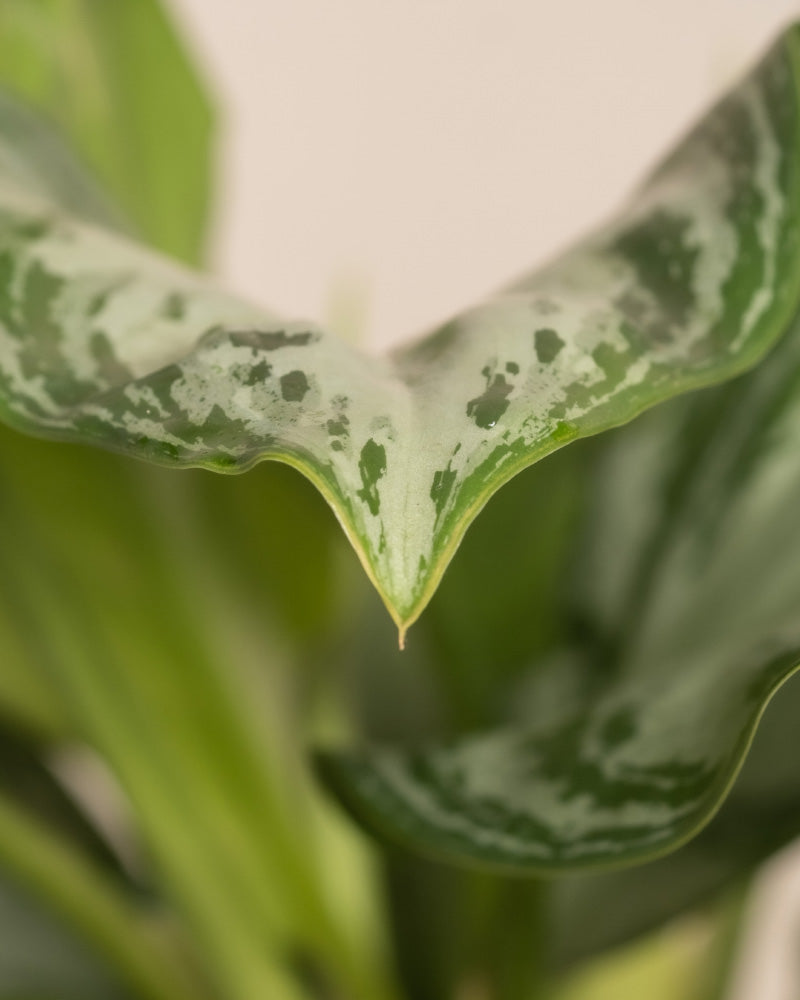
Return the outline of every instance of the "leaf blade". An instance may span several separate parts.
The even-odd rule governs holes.
[[[674,393],[722,380],[750,365],[770,346],[798,301],[800,274],[794,230],[800,208],[794,34],[789,33],[749,80],[694,131],[617,222],[529,280],[383,361],[364,357],[312,326],[288,323],[214,290],[200,279],[95,228],[58,214],[6,181],[1,195],[6,298],[0,359],[4,371],[3,418],[28,432],[88,441],[156,461],[239,472],[266,457],[289,463],[309,477],[330,503],[402,631],[425,606],[468,525],[494,491],[521,469],[571,440],[615,426]]]

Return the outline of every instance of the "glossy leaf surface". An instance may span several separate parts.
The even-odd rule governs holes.
[[[68,214],[5,172],[0,183],[0,412],[8,423],[27,431],[89,442],[167,464],[237,471],[268,457],[295,465],[323,490],[401,629],[407,627],[423,609],[469,523],[491,494],[518,471],[567,442],[626,421],[646,407],[686,389],[724,379],[751,364],[772,344],[795,309],[800,281],[797,239],[798,127],[794,33],[787,34],[753,76],[694,130],[614,223],[539,273],[385,360],[365,357],[311,325],[286,322],[216,291],[204,280]]]

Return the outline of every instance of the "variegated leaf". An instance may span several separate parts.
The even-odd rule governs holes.
[[[402,632],[423,609],[469,523],[494,491],[521,469],[572,440],[625,422],[645,408],[682,391],[729,377],[756,361],[775,340],[796,308],[800,284],[798,210],[797,34],[788,32],[757,71],[691,133],[613,223],[543,270],[429,336],[383,359],[364,356],[310,324],[290,323],[214,289],[208,281],[71,214],[5,167],[0,178],[0,417],[23,431],[92,443],[163,463],[238,472],[267,457],[295,466],[317,485],[331,504]]]
[[[767,707],[742,769],[719,812],[699,836],[675,852],[648,865],[558,879],[549,886],[547,923],[550,930],[550,961],[561,970],[654,929],[681,914],[711,904],[717,897],[746,884],[759,865],[797,836],[800,825],[800,775],[796,766],[797,717],[800,710],[800,674],[794,673]],[[598,912],[605,914],[602,921],[597,919]]]
[[[593,625],[595,640],[580,654],[536,666],[527,693],[516,691],[517,726],[443,746],[409,752],[375,749],[366,754],[323,758],[323,770],[346,804],[366,822],[425,852],[509,869],[544,872],[642,861],[662,854],[692,837],[717,809],[738,770],[766,701],[800,662],[800,572],[797,506],[800,495],[800,319],[796,321],[776,350],[749,375],[659,409],[619,432],[605,456],[595,496],[589,544],[576,576],[576,599]]]

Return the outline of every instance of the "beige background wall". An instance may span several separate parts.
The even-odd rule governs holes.
[[[783,0],[396,0],[171,0],[203,59],[228,121],[221,165],[224,192],[219,204],[216,266],[234,287],[285,312],[365,328],[373,344],[412,335],[525,270],[613,208],[664,147],[721,88],[756,56],[800,4]]]

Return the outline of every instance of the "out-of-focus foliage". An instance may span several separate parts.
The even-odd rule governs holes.
[[[211,105],[188,55],[178,40],[169,18],[157,0],[5,0],[0,7],[0,82],[12,92],[28,101],[59,126],[123,212],[123,217],[147,242],[191,263],[202,260],[212,176],[211,142],[213,126]]]
[[[0,598],[0,947],[0,997],[272,1000],[529,999],[558,978],[556,1000],[590,999],[609,973],[584,978],[576,966],[746,882],[756,864],[797,832],[799,789],[791,762],[797,683],[776,700],[738,783],[708,828],[678,851],[648,865],[548,881],[510,876],[631,865],[680,846],[720,807],[768,699],[798,661],[797,457],[800,266],[800,35],[790,29],[752,75],[697,126],[612,224],[542,271],[387,359],[368,358],[316,328],[287,322],[218,291],[211,282],[130,241],[131,232],[189,262],[200,259],[209,173],[209,105],[156,0],[8,0],[0,19],[0,251],[0,419],[0,506],[4,535]],[[74,746],[108,767],[125,844],[112,843],[59,775],[59,753]],[[674,1000],[711,1000],[699,987],[701,959],[673,951],[669,975],[657,948],[614,973],[617,995],[657,975]],[[370,846],[331,814],[308,767],[307,750],[316,734],[367,743],[363,751],[322,756],[321,772],[352,811],[391,843]],[[432,602],[400,653],[387,615],[353,570],[326,499],[402,632]]]

